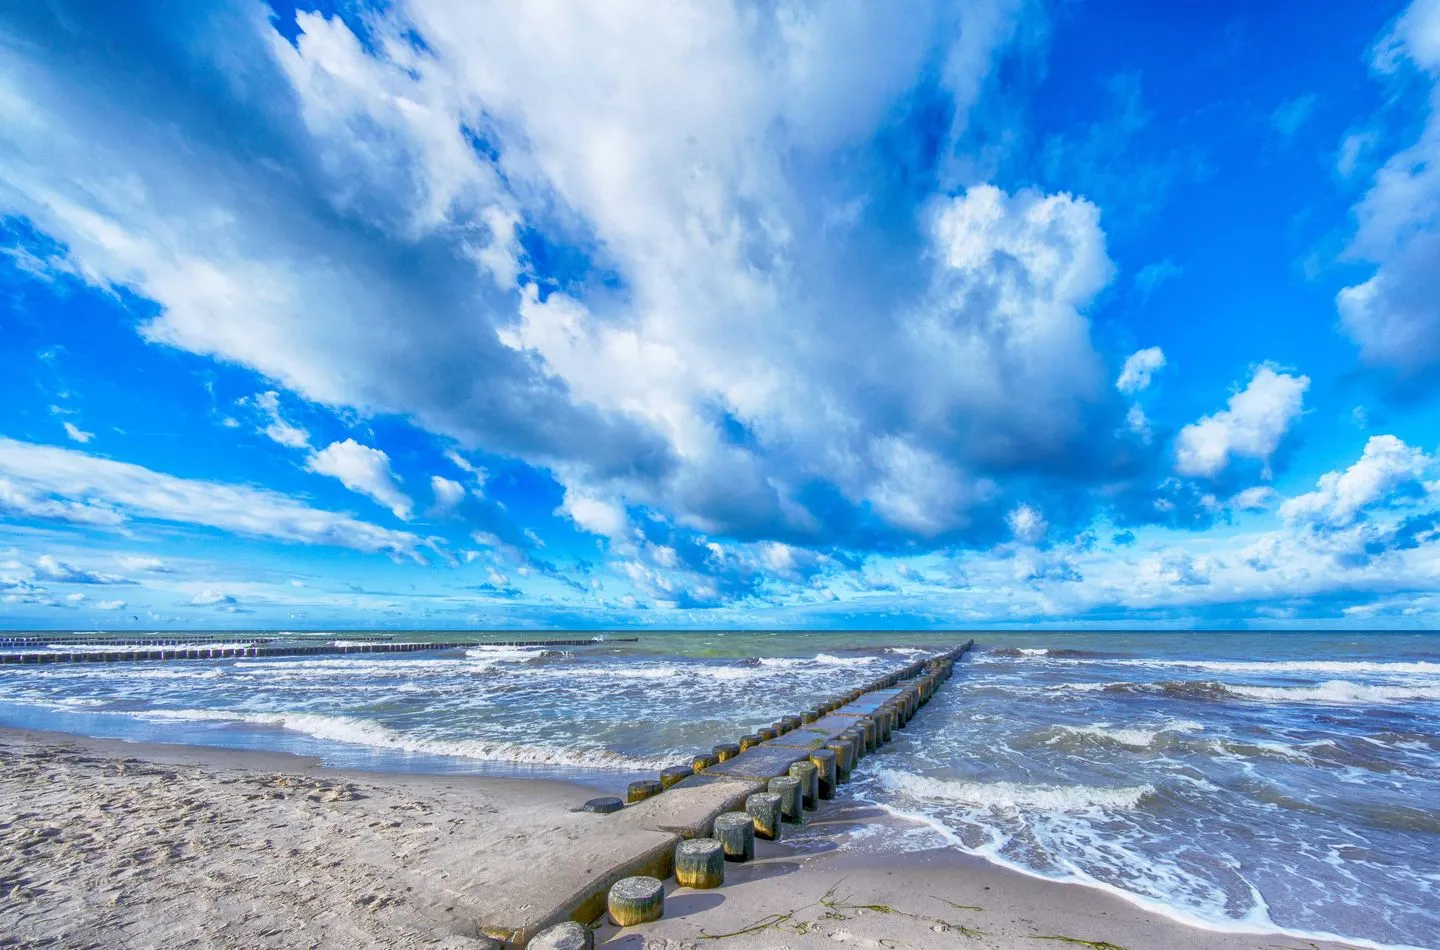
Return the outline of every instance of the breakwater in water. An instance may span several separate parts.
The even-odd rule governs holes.
[[[107,663],[164,660],[187,660],[314,656],[378,653],[404,653],[471,648],[479,646],[511,648],[551,648],[587,646],[602,642],[593,638],[510,641],[422,641],[397,643],[386,640],[356,640],[319,644],[294,644],[278,643],[268,638],[220,644],[213,639],[128,640],[121,638],[95,638],[73,643],[43,641],[39,638],[10,638],[13,642],[0,642],[0,647],[22,647],[8,652],[0,652],[0,664],[36,665],[58,663]],[[639,638],[622,638],[611,642],[637,642]],[[48,649],[35,649],[43,643]]]
[[[476,888],[480,930],[513,946],[526,946],[536,935],[569,922],[590,923],[608,908],[612,921],[623,924],[655,919],[664,913],[661,882],[675,872],[686,886],[711,888],[724,884],[723,860],[746,862],[752,854],[747,838],[781,839],[787,825],[803,824],[805,809],[815,810],[851,778],[859,762],[903,730],[953,672],[954,664],[974,647],[973,642],[912,663],[834,696],[803,700],[800,711],[677,765],[661,770],[659,778],[630,784],[627,803],[617,798],[598,798],[586,804],[581,822],[519,835],[516,854],[491,854],[496,871]]]

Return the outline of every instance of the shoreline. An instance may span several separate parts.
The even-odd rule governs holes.
[[[526,825],[559,821],[596,791],[592,785],[550,779],[378,772],[323,766],[315,757],[199,746],[144,743],[0,727],[0,841],[9,896],[0,901],[0,936],[83,938],[100,946],[205,946],[220,933],[246,932],[246,947],[480,946],[475,918],[467,915],[466,889],[490,841],[524,834]],[[755,863],[727,866],[728,883],[717,891],[688,891],[668,881],[669,911],[662,921],[618,932],[606,924],[596,934],[599,946],[688,948],[721,943],[726,947],[879,946],[895,939],[912,946],[1035,947],[1035,940],[1088,941],[1103,947],[1231,948],[1376,946],[1363,941],[1331,942],[1273,932],[1230,932],[1188,925],[1093,885],[1047,879],[953,848],[881,854],[848,846],[857,828],[912,820],[865,801],[829,802],[811,819],[804,846],[760,841]],[[123,862],[134,849],[152,857],[164,844],[172,860]],[[253,835],[234,833],[264,822],[259,864]],[[777,923],[739,934],[758,922],[784,917]],[[202,921],[192,913],[196,902],[209,909]]]

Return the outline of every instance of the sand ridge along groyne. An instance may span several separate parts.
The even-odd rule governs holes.
[[[23,647],[62,642],[60,638],[30,637],[11,637],[0,643],[0,647],[22,647],[20,652],[0,653],[0,664],[33,664],[222,659],[413,652],[488,647],[569,647],[638,642],[638,638],[563,639],[513,641],[486,641],[476,640],[435,642],[425,641],[391,642],[389,638],[357,640],[347,636],[342,643],[307,643],[279,642],[274,638],[235,637],[224,640],[213,638],[128,638],[105,637],[76,640],[72,649],[50,648],[27,650]],[[103,650],[88,649],[103,645]],[[62,640],[69,646],[70,638]]]
[[[570,920],[587,925],[605,912],[607,892],[621,879],[639,875],[665,879],[673,873],[676,848],[684,840],[711,837],[717,816],[747,810],[748,800],[774,788],[771,781],[790,775],[797,762],[814,764],[818,798],[834,798],[835,785],[847,781],[856,762],[885,743],[895,730],[904,728],[952,673],[954,664],[975,646],[973,639],[961,646],[910,664],[838,696],[830,697],[734,743],[725,743],[661,773],[661,780],[633,783],[629,803],[600,811],[577,811],[565,819],[522,828],[478,853],[465,891],[478,909],[478,928],[508,946],[523,947],[541,930]]]

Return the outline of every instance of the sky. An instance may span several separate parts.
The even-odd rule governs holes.
[[[51,1],[0,7],[0,626],[19,628],[1335,628],[1434,628],[1440,609],[1440,0],[1171,3],[1106,0],[560,2]]]

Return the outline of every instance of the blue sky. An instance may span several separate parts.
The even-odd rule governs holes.
[[[455,2],[105,4],[59,0],[0,11],[0,623],[12,627],[914,627],[1430,627],[1440,614],[1440,1],[1179,5],[1093,0],[870,3],[474,4]]]

